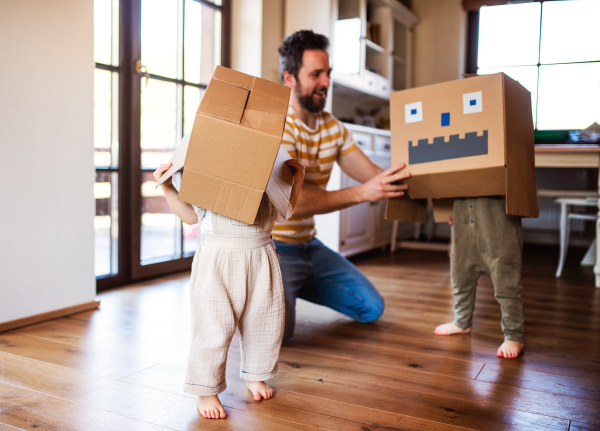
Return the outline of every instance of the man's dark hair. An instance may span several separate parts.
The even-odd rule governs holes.
[[[327,50],[329,46],[329,41],[327,37],[323,35],[314,33],[312,30],[300,30],[286,38],[281,45],[278,50],[280,57],[280,76],[283,80],[283,73],[286,71],[298,79],[298,73],[302,65],[303,54],[305,50]]]

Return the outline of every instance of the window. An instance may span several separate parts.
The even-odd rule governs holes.
[[[96,168],[96,181],[94,189],[96,204],[96,212],[94,220],[95,234],[95,276],[105,276],[114,275],[119,272],[118,252],[119,232],[118,226],[119,220],[119,75],[119,0],[94,0],[94,54],[96,65],[94,76],[94,161]]]
[[[95,62],[95,106],[94,135],[96,178],[95,196],[96,200],[95,230],[96,234],[96,274],[99,288],[111,287],[142,278],[188,269],[197,246],[196,227],[185,225],[171,211],[160,189],[155,189],[152,174],[159,164],[168,162],[181,137],[190,130],[203,93],[217,64],[228,65],[228,0],[94,0]],[[180,175],[175,175],[174,182],[180,181]]]
[[[600,27],[597,22],[600,12],[600,2],[593,0],[572,0],[568,1],[547,1],[484,7],[479,10],[479,30],[478,35],[476,73],[481,74],[503,72],[519,82],[532,93],[532,113],[536,130],[540,131],[584,129],[595,121],[600,122],[600,44]]]

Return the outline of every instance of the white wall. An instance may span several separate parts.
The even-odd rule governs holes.
[[[283,28],[284,0],[232,0],[231,64],[233,69],[252,75],[279,82],[279,59],[277,50],[283,39]]]
[[[263,0],[231,0],[231,66],[235,70],[255,76],[261,76],[262,40],[262,6]]]
[[[412,10],[419,18],[419,23],[415,29],[415,56],[414,83],[415,87],[453,80],[460,79],[465,69],[467,14],[462,8],[460,0],[412,0]]]
[[[300,30],[312,30],[316,33],[323,34],[331,39],[332,31],[332,0],[285,0],[285,24],[284,33],[286,37]]]
[[[0,323],[92,301],[95,297],[93,218],[95,214],[93,192],[94,176],[93,153],[93,0],[0,0],[0,158],[2,165],[2,184],[0,188]]]
[[[277,82],[281,82],[279,75],[279,58],[278,49],[283,40],[284,32],[284,0],[263,0],[262,60],[262,77]]]

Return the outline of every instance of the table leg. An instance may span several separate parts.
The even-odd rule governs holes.
[[[598,204],[598,219],[596,223],[596,240],[597,238],[596,245],[596,263],[594,267],[595,279],[595,284],[596,288],[600,288],[600,241],[597,240],[600,238],[600,198]],[[600,195],[600,172],[599,176],[598,189]]]

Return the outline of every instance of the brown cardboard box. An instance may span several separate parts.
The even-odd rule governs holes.
[[[427,198],[433,198],[435,221],[447,221],[452,212],[452,198],[506,195],[506,214],[537,218],[539,214],[535,178],[534,153],[534,131],[531,112],[531,95],[522,85],[502,73],[480,76],[396,92],[391,95],[391,120],[392,164],[404,162],[412,176],[406,180],[408,196],[389,200],[386,212],[387,219],[425,222]]]
[[[179,196],[180,200],[248,224],[254,222],[263,193],[267,193],[280,214],[285,217],[287,212],[292,183],[292,173],[284,164],[290,157],[281,145],[291,88],[276,83],[218,66],[206,90],[197,113],[188,143],[185,136],[171,160],[174,166],[162,176],[158,184],[162,183],[183,165],[184,169]]]

